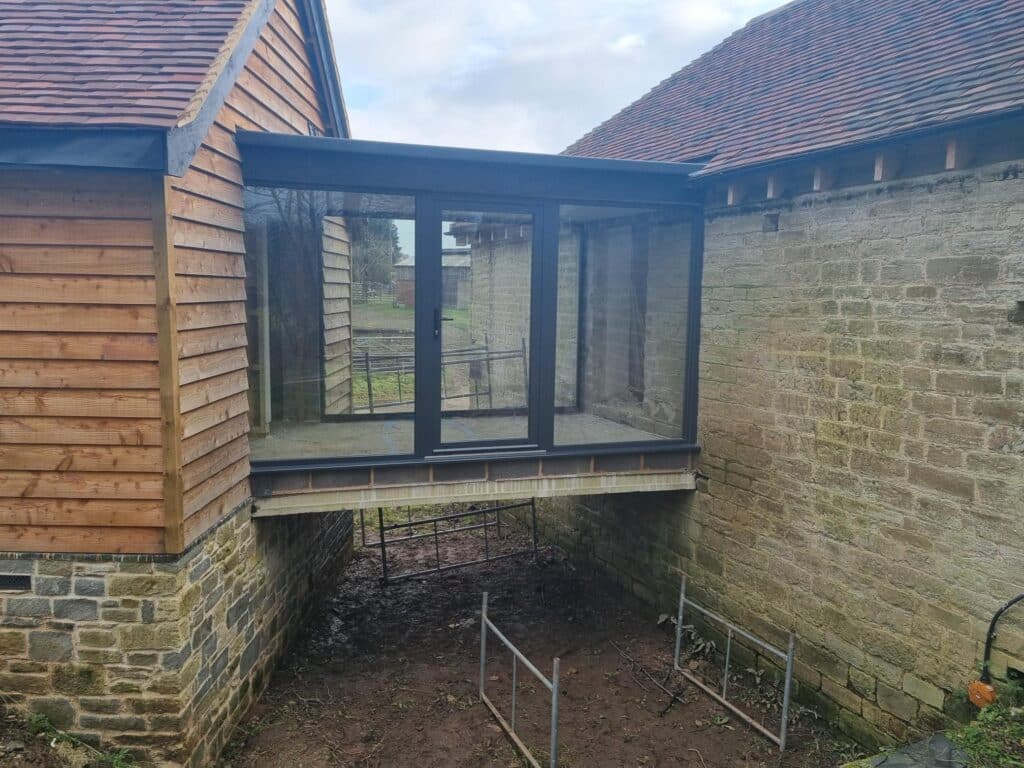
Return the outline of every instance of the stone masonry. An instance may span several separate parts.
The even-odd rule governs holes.
[[[700,401],[703,485],[698,493],[549,502],[542,518],[549,534],[607,570],[641,597],[672,611],[681,568],[687,570],[697,598],[774,641],[791,626],[799,635],[797,674],[801,697],[818,702],[846,731],[865,742],[880,742],[944,724],[963,704],[963,686],[977,674],[987,622],[999,604],[1021,591],[1024,571],[1024,181],[1019,163],[1001,164],[707,212]],[[1011,616],[1000,633],[993,665],[997,677],[1024,666],[1024,622]]]
[[[202,766],[217,758],[233,728],[261,693],[278,658],[298,630],[318,590],[333,583],[352,550],[351,513],[299,516],[255,523],[243,507],[180,557],[8,555],[0,561],[0,575],[29,577],[29,589],[2,591],[2,625],[0,631],[0,688],[6,701],[27,712],[42,713],[57,727],[106,749],[129,748],[141,760],[167,766]]]

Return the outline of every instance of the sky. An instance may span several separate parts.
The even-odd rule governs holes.
[[[779,0],[326,0],[339,67],[354,138],[521,151],[558,152],[754,17],[784,4]]]

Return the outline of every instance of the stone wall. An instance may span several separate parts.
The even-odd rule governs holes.
[[[352,548],[352,514],[308,515],[254,522],[245,507],[212,530],[182,556],[13,556],[0,560],[0,574],[30,578],[30,589],[3,591],[0,636],[0,695],[24,711],[45,714],[54,725],[104,749],[128,748],[155,764],[198,766],[212,762],[224,746],[234,726],[261,692],[282,652],[300,627],[319,589],[333,585]]]
[[[799,635],[797,672],[802,694],[824,702],[829,714],[854,736],[869,743],[940,725],[961,706],[963,685],[977,674],[987,622],[999,604],[1021,591],[1024,567],[1024,196],[1021,165],[1005,164],[797,197],[788,201],[707,211],[700,400],[702,467],[708,478],[698,495],[619,497],[545,505],[547,533],[609,570],[636,593],[670,611],[677,593],[676,569],[685,568],[700,599],[772,640],[791,626]],[[1011,617],[999,637],[993,671],[1024,667],[1024,628]]]

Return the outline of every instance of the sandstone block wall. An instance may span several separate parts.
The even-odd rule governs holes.
[[[333,583],[352,550],[351,513],[298,516],[254,523],[244,508],[208,534],[181,557],[144,556],[11,556],[0,560],[0,574],[28,579],[28,589],[3,590],[0,626],[0,693],[22,710],[44,714],[57,727],[105,749],[129,748],[141,758],[163,765],[205,766],[217,757],[235,725],[266,686],[271,670],[305,618],[318,590]]]
[[[1024,183],[1020,164],[1001,163],[972,170],[813,194],[773,204],[707,211],[701,362],[701,462],[708,479],[697,495],[647,495],[547,504],[548,533],[606,568],[638,594],[669,609],[677,593],[677,568],[686,569],[699,599],[774,640],[789,626],[799,634],[797,675],[804,694],[814,693],[849,732],[869,742],[941,725],[962,701],[962,687],[977,674],[987,622],[998,605],[1024,589]],[[1024,667],[1024,621],[1011,616],[1000,634],[993,666],[997,676]]]

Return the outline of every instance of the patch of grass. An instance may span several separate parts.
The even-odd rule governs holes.
[[[51,739],[51,744],[62,743],[76,749],[84,750],[90,753],[94,759],[90,761],[90,765],[100,768],[131,768],[135,764],[130,752],[125,749],[110,751],[98,750],[73,735],[57,729],[46,716],[37,713],[29,715],[26,721],[28,728],[33,734],[46,736]]]
[[[970,768],[1024,768],[1024,708],[999,704],[995,704],[980,711],[975,721],[949,733],[949,738],[968,754]]]

